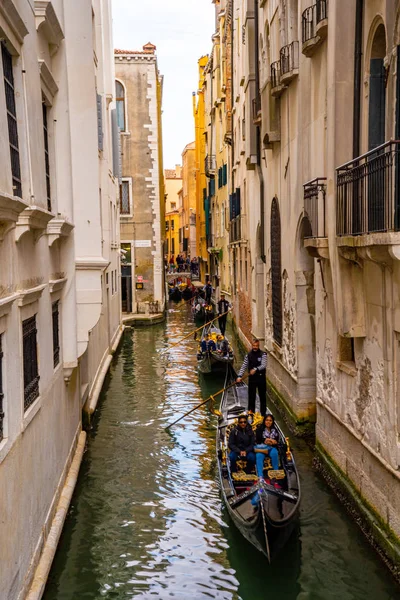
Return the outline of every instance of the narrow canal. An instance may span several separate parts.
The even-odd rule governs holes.
[[[312,469],[312,452],[298,440],[293,444],[302,478],[303,498],[299,531],[293,536],[281,557],[271,566],[234,528],[221,504],[217,481],[214,455],[215,421],[206,408],[199,410],[167,434],[164,428],[166,424],[222,386],[222,380],[199,379],[195,370],[195,343],[190,339],[160,356],[160,352],[194,327],[185,308],[171,307],[167,323],[163,325],[126,331],[104,388],[93,429],[90,433],[78,483],[43,600],[81,600],[147,598],[197,600],[205,599],[236,600],[296,599],[309,600],[382,600],[400,598],[400,591],[383,565],[325,484]]]

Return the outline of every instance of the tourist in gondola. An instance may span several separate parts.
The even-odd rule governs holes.
[[[227,318],[227,314],[226,314],[231,308],[231,304],[225,299],[225,295],[222,293],[219,301],[217,305],[218,309],[218,316],[219,314],[218,322],[220,330],[222,335],[225,335],[226,326]]]
[[[231,468],[231,472],[237,472],[237,460],[245,460],[247,463],[247,471],[251,472],[256,462],[256,456],[254,452],[255,438],[252,427],[248,424],[246,415],[241,415],[238,419],[238,423],[231,431],[228,442],[228,447],[230,451],[229,457]]]
[[[217,348],[218,352],[222,354],[222,356],[226,356],[230,353],[231,349],[228,341],[222,334],[217,336]]]
[[[256,393],[258,392],[260,403],[260,411],[262,416],[264,416],[266,411],[266,380],[267,354],[260,349],[260,344],[258,339],[253,339],[252,345],[252,349],[246,356],[238,374],[237,383],[240,383],[245,372],[247,370],[249,374],[248,383],[248,412],[253,415],[255,411]]]
[[[277,446],[278,445],[279,435],[275,425],[275,420],[272,414],[267,414],[263,422],[256,428],[256,443],[255,447],[256,459],[256,469],[259,477],[263,477],[263,468],[265,459],[269,456],[271,460],[273,470],[279,470],[279,458]]]

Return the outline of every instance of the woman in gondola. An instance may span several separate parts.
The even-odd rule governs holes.
[[[256,455],[256,467],[258,476],[263,478],[263,473],[264,461],[267,456],[269,456],[271,460],[273,470],[279,470],[279,458],[277,446],[278,445],[279,435],[275,425],[275,420],[272,414],[267,414],[261,424],[256,428],[256,444],[254,448]]]

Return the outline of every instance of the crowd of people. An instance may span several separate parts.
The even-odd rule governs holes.
[[[190,272],[192,276],[199,276],[199,263],[197,257],[190,258],[189,256],[184,257],[184,254],[178,254],[175,259],[174,255],[170,256],[169,261],[167,254],[164,260],[165,266],[169,273],[175,273]]]

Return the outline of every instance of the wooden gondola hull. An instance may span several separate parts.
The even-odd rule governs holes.
[[[285,478],[280,487],[274,486],[270,480],[257,477],[256,473],[238,477],[230,472],[227,443],[227,429],[234,421],[238,414],[243,414],[247,407],[247,388],[241,384],[238,388],[234,387],[224,394],[220,408],[221,416],[217,433],[217,456],[220,484],[224,500],[230,516],[242,535],[271,561],[278,555],[292,534],[298,523],[299,506],[301,498],[299,480],[293,456],[289,459],[285,453],[280,457],[282,470],[285,474]],[[236,375],[232,370],[230,382]],[[283,433],[279,430],[284,441]]]
[[[206,374],[219,371],[224,372],[228,365],[232,365],[234,360],[233,356],[223,357],[219,356],[215,353],[210,353],[198,360],[198,369],[201,373]]]
[[[173,301],[179,302],[182,298],[182,294],[178,288],[173,288],[169,290],[169,299]]]

